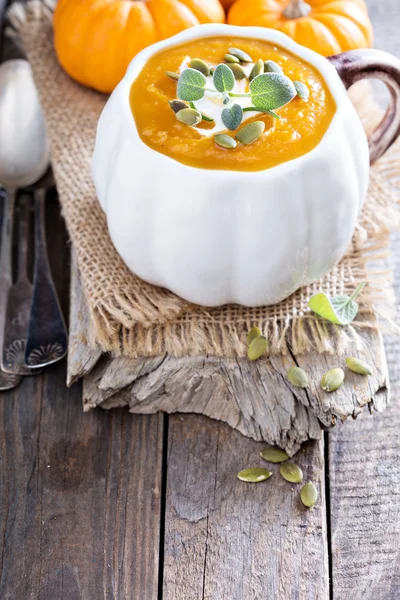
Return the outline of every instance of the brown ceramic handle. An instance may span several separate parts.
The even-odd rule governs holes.
[[[354,50],[328,57],[328,60],[333,64],[347,89],[356,82],[365,78],[374,78],[382,80],[387,86],[390,92],[390,104],[381,122],[369,137],[370,159],[371,164],[375,161],[390,147],[400,134],[400,60],[388,53],[372,49]]]

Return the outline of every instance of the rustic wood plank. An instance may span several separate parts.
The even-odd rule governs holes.
[[[392,402],[382,415],[364,415],[355,423],[351,421],[329,432],[329,471],[332,539],[332,576],[333,600],[346,600],[351,595],[352,600],[395,600],[399,599],[400,579],[400,444],[398,432],[400,428],[400,372],[398,365],[400,354],[399,336],[386,336],[385,345],[392,390]],[[379,47],[400,56],[400,41],[396,25],[400,18],[400,6],[397,0],[385,0],[378,2],[366,0],[375,29],[375,44]],[[397,324],[400,320],[400,235],[395,235],[392,244],[398,313]],[[378,98],[384,103],[385,96],[378,89]]]
[[[2,395],[0,401],[0,444],[1,450],[0,553],[2,557],[0,580],[0,597],[5,600],[36,598],[41,600],[68,599],[90,599],[157,598],[160,518],[160,501],[163,424],[163,416],[134,417],[125,411],[99,412],[83,415],[81,405],[81,386],[77,385],[70,390],[65,387],[65,364],[59,364],[36,378],[26,378],[17,390]]]
[[[383,411],[388,401],[387,369],[382,339],[378,331],[364,330],[362,348],[351,347],[348,354],[359,356],[377,367],[375,374],[367,380],[347,371],[345,384],[334,394],[326,394],[320,387],[321,376],[329,369],[344,363],[344,358],[333,357],[329,355],[275,356],[268,360],[250,362],[246,359],[222,359],[214,357],[203,357],[139,359],[115,359],[103,357],[89,375],[85,376],[83,396],[85,410],[99,406],[105,408],[128,405],[131,412],[143,414],[159,411],[172,412],[193,412],[223,421],[247,436],[283,447],[291,454],[297,451],[304,440],[321,438],[320,423],[324,427],[331,427],[339,419],[358,416],[365,405],[369,404],[371,410]],[[287,370],[295,364],[302,366],[310,375],[310,389],[304,390],[291,386],[287,378]],[[121,395],[116,392],[126,387]]]
[[[222,423],[213,423],[201,416],[183,416],[175,415],[169,418],[169,430],[164,561],[164,589],[163,600],[197,600],[201,599],[230,600],[328,600],[328,569],[325,515],[323,442],[310,443],[296,458],[297,463],[303,467],[306,480],[312,479],[319,488],[321,496],[313,511],[306,510],[299,501],[299,486],[287,483],[281,478],[277,464],[270,467],[275,473],[268,481],[256,485],[239,482],[236,477],[238,471],[249,466],[268,465],[259,458],[259,451],[265,446],[245,438]]]
[[[101,355],[100,349],[94,349],[89,344],[88,337],[89,323],[90,319],[86,302],[85,302],[79,276],[76,257],[74,252],[72,253],[71,268],[70,307],[70,320],[67,375],[67,386],[71,385],[80,378],[91,371],[99,359]]]

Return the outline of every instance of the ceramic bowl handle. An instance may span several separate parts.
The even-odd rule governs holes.
[[[359,80],[367,78],[374,78],[382,80],[387,86],[390,92],[390,104],[381,122],[369,137],[370,159],[371,164],[375,161],[390,147],[400,134],[400,60],[388,53],[372,49],[352,50],[327,58],[335,67],[344,84],[346,89]]]

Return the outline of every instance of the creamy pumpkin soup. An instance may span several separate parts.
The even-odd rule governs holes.
[[[264,170],[306,154],[320,142],[332,119],[336,109],[334,100],[322,76],[314,67],[281,48],[263,41],[224,37],[217,37],[197,40],[164,50],[151,57],[131,87],[130,104],[140,138],[151,148],[189,166],[208,169],[222,169],[244,171]]]

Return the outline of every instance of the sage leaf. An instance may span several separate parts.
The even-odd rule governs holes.
[[[300,81],[294,80],[293,83],[296,90],[298,96],[304,101],[308,101],[310,95],[310,91],[306,84]]]
[[[323,292],[318,293],[311,297],[308,304],[309,308],[315,313],[321,317],[335,324],[342,325],[349,325],[354,319],[358,312],[358,303],[354,301],[364,287],[366,282],[361,282],[354,292],[351,296],[344,295],[330,298]]]
[[[243,112],[242,107],[238,104],[233,104],[232,106],[224,108],[221,113],[222,123],[230,130],[234,130],[238,128],[241,123],[243,118]]]
[[[287,76],[277,73],[263,73],[254,78],[250,83],[249,88],[254,106],[268,110],[273,110],[281,107],[289,103],[297,94],[296,90],[292,82]]]
[[[213,78],[213,82],[216,89],[218,91],[221,93],[228,92],[232,90],[235,84],[235,79],[232,71],[227,65],[220,63],[216,68],[214,72]]]
[[[199,100],[204,97],[205,92],[206,78],[201,72],[191,68],[183,70],[178,80],[177,91],[179,99],[189,101],[194,101]]]

